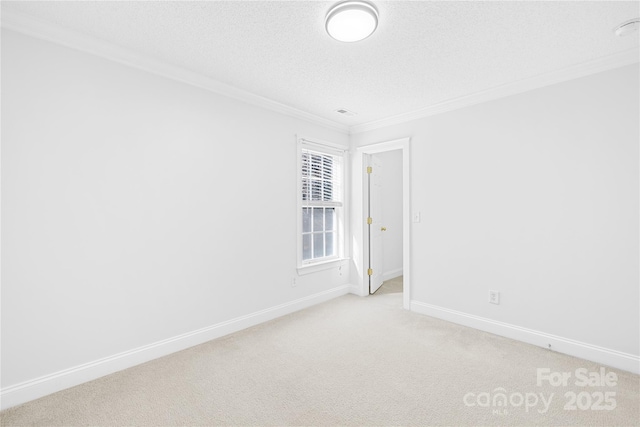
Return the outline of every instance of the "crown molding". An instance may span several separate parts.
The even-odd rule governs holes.
[[[350,134],[356,134],[403,123],[466,107],[485,102],[521,93],[570,80],[637,63],[640,59],[640,50],[632,48],[621,52],[581,63],[558,70],[494,87],[483,91],[441,102],[433,105],[409,112],[378,120],[356,125],[350,126]]]
[[[408,122],[446,112],[505,97],[636,63],[640,61],[639,49],[631,49],[532,77],[498,86],[482,91],[438,103],[409,112],[361,124],[348,126],[226,84],[198,73],[151,58],[130,50],[88,35],[37,19],[28,15],[4,9],[1,18],[1,27],[33,37],[58,44],[108,59],[125,65],[204,89],[211,92],[344,133],[356,134]]]
[[[48,41],[104,58],[167,78],[201,88],[211,92],[292,117],[300,119],[328,128],[345,133],[349,133],[349,126],[307,112],[285,104],[255,94],[221,82],[203,75],[141,54],[134,51],[77,31],[71,30],[58,25],[46,22],[22,13],[3,9],[1,19],[1,26],[6,29],[43,40]]]

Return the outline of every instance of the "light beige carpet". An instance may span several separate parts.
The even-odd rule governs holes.
[[[373,295],[379,295],[393,293],[399,293],[403,292],[403,276],[398,276],[398,277],[384,281],[382,285]]]
[[[640,419],[639,376],[613,369],[617,375],[616,386],[580,388],[571,380],[567,386],[536,385],[536,369],[548,368],[553,372],[598,371],[599,365],[525,344],[402,310],[400,292],[364,298],[348,295],[246,330],[49,396],[2,412],[0,418],[2,426],[52,426],[287,425],[367,425],[427,425],[637,426]],[[565,409],[568,399],[565,393],[586,393],[590,396],[601,392],[614,393],[615,410]],[[504,393],[508,400],[505,406],[493,406],[493,397]],[[546,410],[541,400],[532,407],[534,393],[552,401]],[[582,407],[588,398],[583,394]]]

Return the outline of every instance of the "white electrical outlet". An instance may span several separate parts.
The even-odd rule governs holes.
[[[297,285],[297,279],[294,277],[293,277],[291,286],[294,287],[298,286]]]
[[[489,293],[489,303],[500,305],[500,294],[498,291],[494,291],[490,290]]]

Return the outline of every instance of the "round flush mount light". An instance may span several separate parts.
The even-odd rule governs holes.
[[[636,31],[640,28],[640,18],[635,18],[624,22],[615,28],[614,31],[617,36],[622,37],[629,35]]]
[[[374,6],[364,1],[347,1],[335,5],[329,11],[325,20],[325,27],[328,34],[335,39],[344,42],[354,42],[362,40],[370,36],[376,30],[378,23],[378,12]]]

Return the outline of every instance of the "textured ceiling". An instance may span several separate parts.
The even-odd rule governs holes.
[[[639,46],[638,34],[624,38],[615,37],[612,29],[623,21],[640,16],[640,3],[636,1],[618,2],[542,2],[374,1],[380,15],[379,28],[370,38],[358,43],[339,43],[324,32],[324,15],[335,2],[306,1],[116,2],[2,2],[2,10],[16,11],[93,36],[140,53],[201,74],[227,84],[346,125],[361,124],[420,109],[449,100],[634,48]],[[342,107],[358,113],[355,117],[345,117],[333,111]]]

